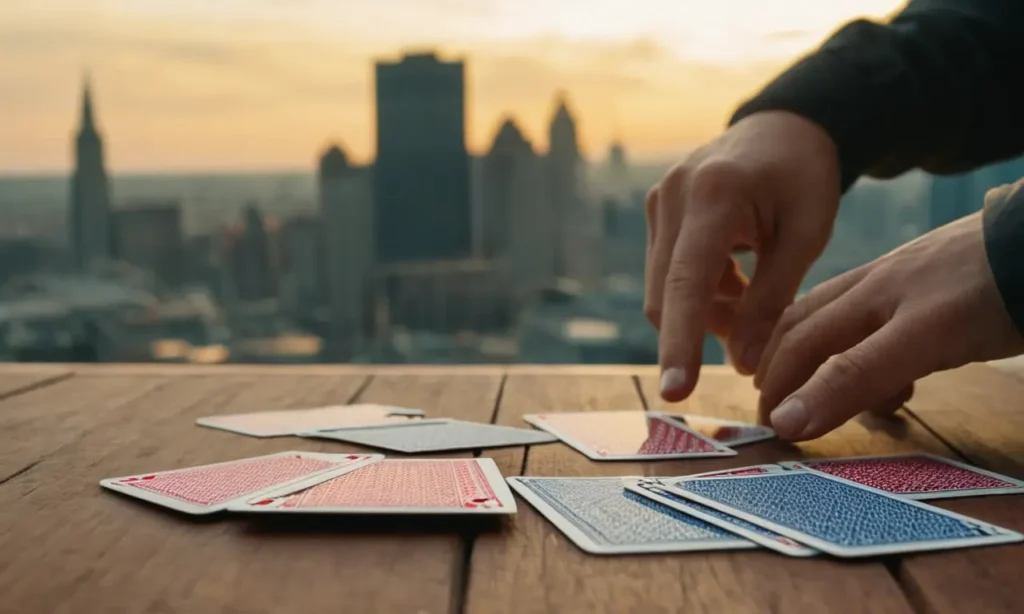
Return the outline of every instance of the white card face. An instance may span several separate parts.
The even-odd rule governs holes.
[[[671,414],[663,412],[649,412],[671,417],[676,420],[683,423],[691,429],[713,440],[730,447],[736,447],[775,438],[776,434],[772,427],[694,414]]]
[[[786,467],[802,469],[824,473],[891,493],[907,499],[921,500],[1024,493],[1024,481],[975,467],[965,463],[925,453],[914,454],[824,459],[813,459],[780,463]]]
[[[787,472],[757,475],[681,480],[670,486],[663,486],[665,491],[718,510],[832,555],[842,557],[860,557],[1020,542],[1024,536],[1009,530],[829,475],[810,471],[792,470]]]
[[[332,439],[364,446],[395,451],[409,454],[530,445],[556,442],[557,438],[543,431],[455,420],[439,420],[419,420],[395,425],[330,431],[319,431],[300,434],[305,437]]]
[[[627,481],[626,486],[631,492],[672,508],[680,512],[694,517],[782,554],[797,557],[808,557],[818,555],[817,551],[789,538],[710,507],[702,505],[677,495],[656,480],[649,479]]]
[[[757,548],[756,544],[693,517],[682,514],[668,507],[645,499],[625,489],[621,477],[559,478],[514,477],[507,479],[513,490],[526,500],[580,549],[593,554],[634,554],[746,549]]]
[[[231,506],[229,510],[240,512],[288,514],[420,514],[443,515],[506,515],[516,513],[516,502],[493,460],[486,458],[461,459],[388,459],[306,488],[290,487],[248,498]]]
[[[524,415],[525,421],[554,435],[592,460],[603,461],[626,460],[650,460],[732,456],[737,455],[735,451],[691,429],[677,420],[655,412],[633,411],[593,411]]]
[[[788,469],[780,464],[761,464],[759,465],[746,466],[723,470],[705,472],[688,476],[665,478],[659,480],[665,484],[670,484],[675,481],[685,479],[719,477],[725,477],[745,475],[760,475],[762,474],[784,472]]]
[[[340,405],[303,409],[257,412],[203,417],[196,420],[199,425],[255,437],[276,437],[296,435],[301,432],[313,431],[321,429],[335,429],[388,424],[401,424],[424,414],[421,410],[373,404],[356,404],[354,405]]]
[[[182,469],[147,473],[101,480],[100,485],[108,489],[185,513],[197,515],[209,514],[221,511],[238,501],[287,486],[299,487],[359,469],[383,460],[383,455],[359,454],[327,454],[293,451]]]

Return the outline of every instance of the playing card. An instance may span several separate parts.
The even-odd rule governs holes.
[[[689,458],[736,455],[735,451],[705,436],[690,429],[685,425],[671,418],[660,414],[641,411],[596,411],[524,415],[525,421],[552,434],[593,460],[651,460]]]
[[[581,478],[556,478],[515,477],[507,479],[513,490],[525,499],[582,550],[595,554],[659,553],[757,548],[756,544],[707,523],[625,490],[623,478],[615,477]]]
[[[806,471],[788,471],[782,473],[677,481],[665,490],[783,535],[813,548],[841,557],[853,557],[946,549],[1024,541],[1021,534],[973,519],[826,474]]]
[[[422,416],[423,412],[419,410],[373,404],[357,404],[355,405],[337,405],[314,408],[246,413],[202,417],[197,420],[197,424],[208,427],[260,438],[296,435],[301,432],[348,427],[355,427],[407,422],[410,418]]]
[[[100,484],[105,488],[189,514],[209,514],[223,510],[236,501],[284,486],[306,485],[367,466],[383,459],[383,455],[355,454],[324,454],[305,452],[283,452],[281,453],[175,470],[148,473],[102,480]]]
[[[332,439],[365,446],[390,450],[409,454],[528,445],[555,442],[556,438],[547,433],[535,430],[457,420],[437,419],[433,420],[419,420],[381,427],[354,428],[338,430],[322,430],[299,434],[305,437]]]
[[[684,476],[686,480],[699,477],[722,477],[746,475],[758,475],[767,473],[784,472],[786,468],[778,464],[762,464],[735,468],[726,470],[714,471]],[[680,478],[666,478],[663,482],[668,483]]]
[[[734,447],[774,438],[777,434],[770,427],[694,414],[670,414],[659,412],[652,412],[667,416],[685,424],[691,429],[726,446]]]
[[[683,513],[694,517],[776,551],[790,556],[805,557],[817,555],[817,551],[788,538],[713,508],[685,499],[665,488],[656,479],[626,480],[626,488],[632,492]]]
[[[338,514],[513,514],[516,510],[516,504],[496,465],[488,458],[466,459],[388,459],[306,488],[283,488],[238,502],[230,507],[231,511],[263,513]]]
[[[832,475],[908,498],[918,500],[1004,494],[1024,493],[1024,481],[977,468],[967,464],[929,454],[917,453],[908,455],[902,455],[810,460],[782,463],[785,467],[806,469]]]

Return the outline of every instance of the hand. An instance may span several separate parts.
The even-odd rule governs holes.
[[[649,193],[647,201],[648,239],[646,274],[645,314],[659,331],[659,360],[662,370],[662,397],[674,402],[688,397],[698,380],[705,333],[709,331],[726,340],[731,360],[742,373],[753,374],[782,310],[791,304],[805,273],[827,244],[838,206],[840,173],[835,144],[821,127],[795,114],[774,111],[754,114],[739,122],[670,171]],[[749,285],[730,256],[737,249],[753,249],[757,257],[757,269]]]
[[[929,233],[868,264],[823,283],[786,311],[771,339],[754,380],[761,391],[760,411],[762,419],[767,416],[782,439],[805,440],[823,435],[864,410],[881,407],[905,396],[912,382],[931,373],[975,362],[1014,356],[1024,350],[1024,341],[1007,313],[988,264],[980,212]]]

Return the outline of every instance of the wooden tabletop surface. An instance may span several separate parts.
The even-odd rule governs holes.
[[[262,613],[451,614],[684,612],[745,613],[749,612],[988,613],[1023,611],[1024,544],[848,562],[828,558],[794,559],[764,551],[601,557],[581,553],[524,501],[515,517],[493,528],[400,519],[401,525],[343,519],[316,526],[264,526],[227,517],[198,521],[101,490],[97,483],[103,477],[196,465],[292,449],[336,452],[356,449],[339,443],[290,438],[259,440],[194,425],[204,415],[360,401],[424,408],[428,415],[523,426],[521,415],[534,412],[659,408],[655,370],[647,367],[192,367],[109,365],[59,366],[4,365],[0,367],[0,612],[21,614]],[[775,441],[743,447],[735,458],[647,463],[595,463],[562,444],[488,451],[505,476],[672,475],[812,456],[846,456],[927,450],[1024,479],[1024,379],[1019,370],[976,365],[924,379],[898,420],[873,423],[854,421],[820,440],[794,446]],[[751,420],[757,397],[748,381],[720,368],[707,368],[695,396],[677,410]],[[1024,495],[938,501],[937,505],[1016,530],[1024,530]]]

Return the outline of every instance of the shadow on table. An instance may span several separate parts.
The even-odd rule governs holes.
[[[406,515],[330,515],[260,514],[258,518],[253,515],[235,515],[232,519],[240,523],[243,532],[255,535],[294,535],[323,533],[364,535],[368,534],[407,535],[436,534],[469,535],[502,531],[509,524],[507,519],[499,516],[458,516]]]

